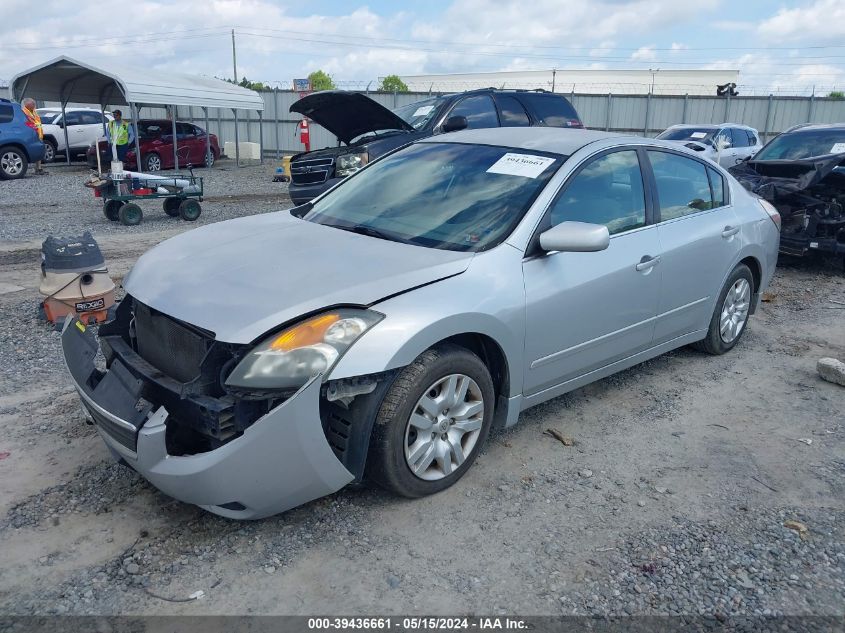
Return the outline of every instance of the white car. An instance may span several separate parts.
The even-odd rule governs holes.
[[[67,128],[67,138],[72,155],[84,154],[90,145],[94,143],[104,135],[104,123],[103,114],[99,109],[91,108],[66,108],[65,112]],[[42,122],[45,146],[45,162],[50,162],[59,154],[64,153],[66,148],[64,128],[65,122],[60,108],[49,107],[37,109]],[[111,114],[107,112],[105,116],[105,124],[112,120]]]
[[[755,155],[762,147],[759,134],[756,129],[743,125],[731,123],[725,123],[720,125],[708,124],[701,125],[685,124],[671,126],[659,135],[657,139],[677,142],[695,151],[700,152],[706,157],[725,168],[729,168]],[[721,152],[716,146],[721,145]]]

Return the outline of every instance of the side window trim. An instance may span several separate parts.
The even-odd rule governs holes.
[[[715,203],[715,191],[713,185],[712,174],[717,174],[722,180],[722,199],[723,204],[712,209],[713,210],[731,206],[732,203],[730,193],[730,187],[728,186],[728,182],[725,178],[715,167],[708,166],[706,171],[710,185],[711,193],[711,197]]]
[[[544,211],[542,217],[536,226],[526,249],[524,257],[534,257],[538,252],[540,234],[551,227],[550,222],[551,214],[555,204],[573,180],[588,166],[593,162],[609,154],[624,151],[635,151],[638,159],[643,185],[645,212],[645,225],[612,235],[610,239],[648,228],[652,225],[657,207],[653,207],[651,191],[653,182],[646,176],[646,165],[650,173],[650,164],[644,164],[644,149],[640,146],[625,145],[607,148],[585,157],[567,177],[556,191]]]

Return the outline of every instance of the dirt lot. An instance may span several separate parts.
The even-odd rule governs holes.
[[[85,171],[55,169],[50,177],[0,185],[0,433],[0,614],[162,614],[492,614],[844,614],[845,597],[845,388],[819,380],[814,364],[822,356],[845,358],[845,283],[841,272],[814,262],[787,262],[778,269],[771,292],[739,346],[725,357],[709,357],[684,348],[532,409],[514,430],[493,436],[475,466],[458,485],[434,497],[409,502],[376,490],[346,490],[280,516],[249,524],[227,521],[165,497],[127,469],[111,462],[94,429],[86,424],[59,357],[57,334],[35,319],[40,240],[49,232],[68,235],[89,227],[100,242],[113,276],[121,279],[138,255],[160,240],[192,227],[152,208],[145,223],[130,230],[107,222],[80,183]],[[289,203],[282,185],[269,183],[270,166],[240,170],[216,169],[206,175],[210,192],[201,223],[278,209]],[[570,447],[543,433],[552,428],[576,440]],[[783,526],[792,519],[806,526],[806,533]],[[182,601],[201,589],[203,597],[187,602]]]

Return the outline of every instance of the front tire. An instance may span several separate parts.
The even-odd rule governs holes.
[[[127,203],[120,207],[118,214],[121,224],[128,226],[136,226],[142,221],[143,213],[139,205],[132,203]]]
[[[738,264],[728,278],[719,296],[711,319],[706,338],[692,345],[698,350],[715,355],[724,354],[736,346],[746,329],[755,290],[753,276],[749,268],[743,264]]]
[[[445,344],[428,350],[422,354],[398,376],[383,400],[373,429],[368,469],[369,477],[385,488],[403,496],[414,498],[436,493],[450,486],[463,476],[474,461],[489,433],[494,411],[495,391],[489,370],[476,355],[459,346]]]
[[[43,162],[49,163],[54,161],[57,153],[57,143],[53,140],[48,138],[44,140],[45,146],[45,151],[44,155]]]
[[[205,155],[204,163],[206,168],[212,168],[215,163],[216,158],[213,150],[208,150]]]

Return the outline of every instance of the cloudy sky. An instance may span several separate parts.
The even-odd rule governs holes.
[[[230,29],[235,28],[239,76],[288,87],[292,79],[319,68],[353,88],[390,73],[407,74],[561,68],[731,68],[740,69],[741,84],[759,91],[811,89],[814,84],[819,92],[845,88],[845,0],[768,1],[678,0],[432,0],[414,3],[385,0],[294,2],[279,0],[138,0],[103,3],[60,0],[0,0],[0,80],[63,53],[93,63],[103,60],[223,77],[232,77]]]

